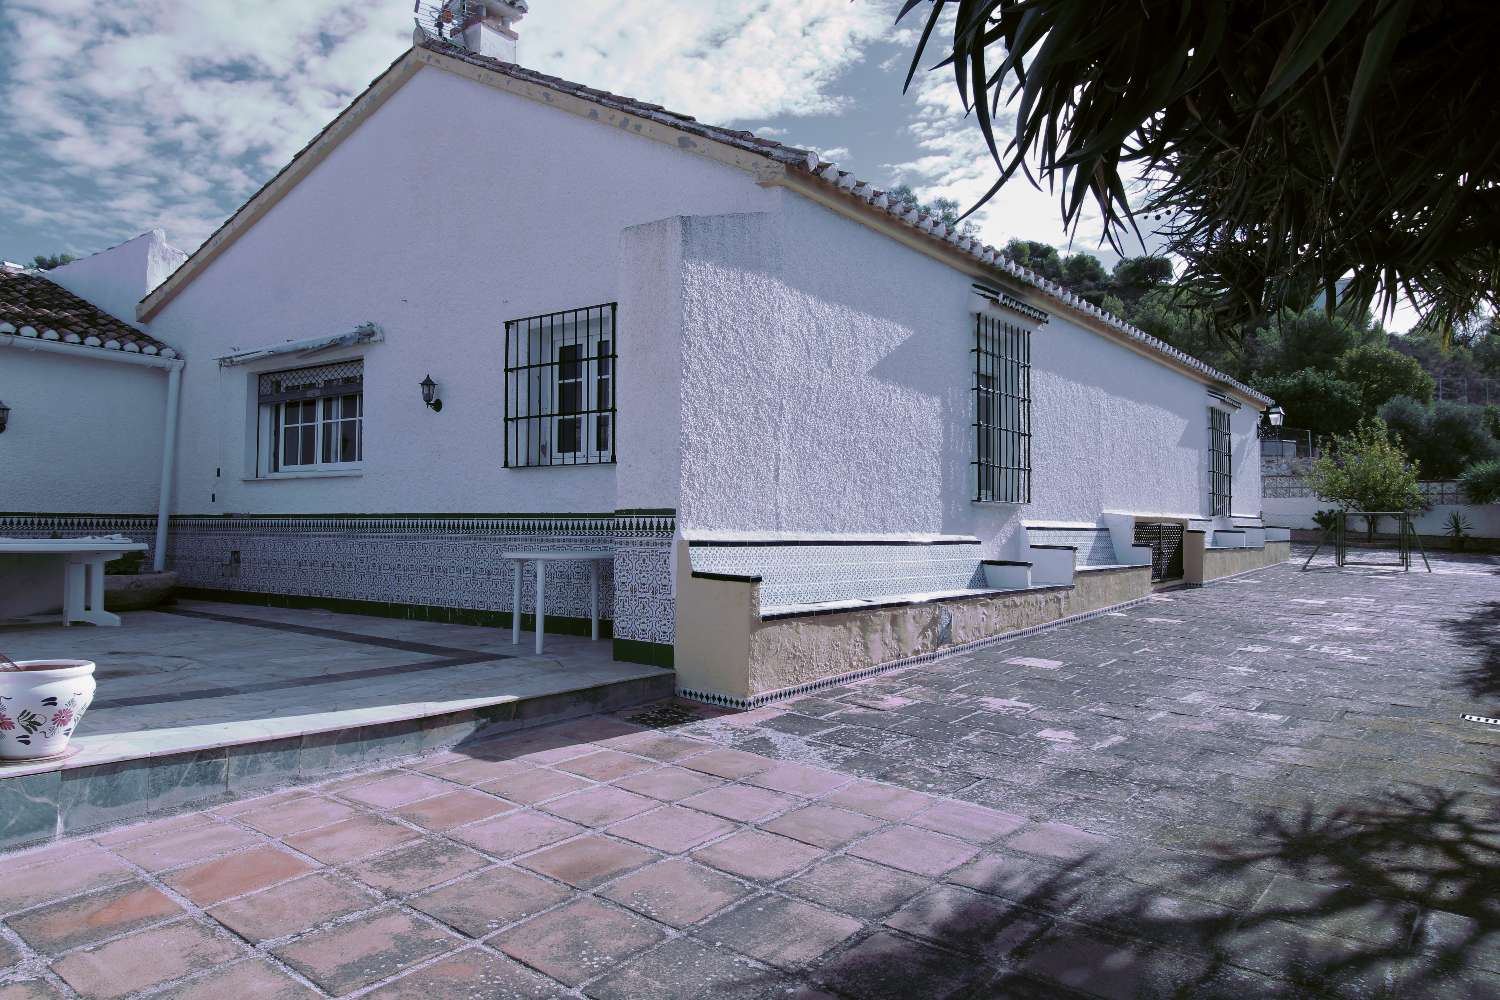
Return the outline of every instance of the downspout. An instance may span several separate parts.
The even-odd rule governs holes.
[[[168,376],[160,487],[155,538],[153,549],[153,571],[158,573],[164,571],[170,509],[171,489],[173,483],[181,375],[182,369],[181,365],[170,368]]]

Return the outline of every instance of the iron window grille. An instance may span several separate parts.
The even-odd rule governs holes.
[[[1215,407],[1210,407],[1209,446],[1210,504],[1212,515],[1226,515],[1230,513],[1232,497],[1231,448],[1230,413]]]
[[[976,314],[974,379],[976,454],[976,500],[982,502],[1030,503],[1031,497],[1031,450],[1030,331],[990,316]]]
[[[260,473],[354,467],[363,460],[363,360],[357,359],[331,364],[260,374],[256,380],[260,418],[260,445],[257,466]]]
[[[505,370],[504,463],[507,468],[543,466],[606,464],[615,462],[616,302],[507,321],[505,329]]]

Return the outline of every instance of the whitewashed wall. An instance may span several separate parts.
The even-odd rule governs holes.
[[[604,512],[616,509],[614,467],[505,469],[502,460],[504,320],[618,299],[619,235],[624,228],[679,213],[715,213],[764,208],[778,199],[743,172],[435,69],[425,67],[152,320],[149,330],[187,356],[175,510],[181,513],[466,512]],[[365,461],[361,477],[247,481],[250,372],[217,367],[215,356],[348,330],[369,320],[383,327],[386,340],[365,353]],[[632,353],[641,335],[623,311],[619,329],[620,384],[638,378]],[[658,488],[636,493],[630,506],[674,507],[676,475],[645,475]],[[623,461],[665,461],[665,451],[641,448],[637,427],[622,428]],[[438,382],[445,409],[435,415],[421,403],[417,383],[428,372]]]
[[[7,429],[0,437],[0,512],[154,514],[157,508],[167,373],[163,370],[99,359],[65,356],[13,347],[0,347],[0,399],[12,408]]]
[[[1478,505],[1437,504],[1429,511],[1422,512],[1416,519],[1417,530],[1423,535],[1440,535],[1445,533],[1449,516],[1457,511],[1472,524],[1471,536],[1486,538],[1500,538],[1500,504]],[[1277,526],[1311,530],[1317,527],[1313,517],[1316,512],[1336,505],[1317,497],[1267,497],[1264,502],[1266,522]],[[1394,522],[1382,521],[1381,531],[1394,532]]]
[[[186,256],[182,251],[168,244],[163,230],[155,229],[116,246],[49,271],[47,278],[123,321],[137,326],[135,307],[141,299],[163,281],[182,263]]]
[[[973,319],[968,311],[970,278],[798,196],[788,195],[784,212],[685,220],[683,259],[683,479],[680,521],[684,528],[792,531],[975,533],[995,552],[1008,551],[1023,519],[1095,523],[1104,509],[1195,516],[1207,512],[1208,396],[1204,385],[1056,316],[1032,336],[1033,503],[1023,506],[971,502]],[[1251,406],[1235,414],[1235,513],[1255,515],[1261,505]]]

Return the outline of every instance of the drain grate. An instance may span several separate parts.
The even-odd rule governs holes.
[[[1496,726],[1500,726],[1500,718],[1495,718],[1469,714],[1465,714],[1461,717],[1466,721],[1475,722],[1487,725]]]

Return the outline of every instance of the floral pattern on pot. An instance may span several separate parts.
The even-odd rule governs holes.
[[[86,660],[35,660],[17,662],[20,669],[0,672],[0,761],[21,761],[53,757],[65,751],[95,693],[94,663]]]
[[[71,736],[76,721],[89,704],[91,697],[86,691],[76,691],[60,706],[58,697],[47,697],[40,700],[42,715],[30,708],[20,707],[13,716],[7,712],[14,697],[0,696],[0,740],[9,739],[23,746],[31,746],[34,738],[49,742],[60,737],[65,740]]]

